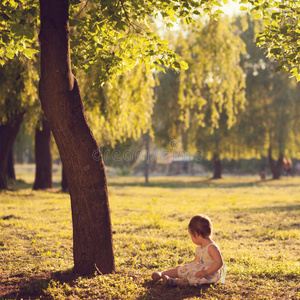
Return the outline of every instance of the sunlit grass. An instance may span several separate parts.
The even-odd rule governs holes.
[[[69,196],[60,192],[57,188],[47,191],[32,191],[30,187],[34,176],[23,169],[18,175],[23,181],[21,190],[0,192],[0,199],[0,286],[0,294],[16,295],[15,284],[23,285],[22,293],[32,298],[61,299],[225,299],[300,299],[300,178],[284,178],[279,181],[260,181],[258,177],[228,178],[212,181],[207,178],[191,177],[176,177],[150,178],[150,184],[145,186],[143,177],[113,177],[108,179],[117,273],[112,275],[62,280],[54,274],[60,271],[65,276],[72,267],[72,228]],[[195,247],[189,239],[187,228],[188,220],[196,213],[204,213],[210,216],[215,228],[214,239],[220,246],[228,271],[225,285],[217,285],[204,288],[168,289],[159,284],[151,284],[150,276],[153,271],[173,267],[193,258]]]

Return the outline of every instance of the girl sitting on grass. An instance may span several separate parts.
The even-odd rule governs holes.
[[[194,244],[196,244],[196,256],[194,260],[182,266],[181,266],[161,272],[155,272],[151,275],[154,282],[163,279],[163,283],[168,286],[180,286],[195,285],[211,283],[215,283],[221,281],[224,283],[225,275],[221,253],[216,243],[211,238],[213,226],[208,216],[199,214],[194,216],[190,221],[188,227],[188,231]]]

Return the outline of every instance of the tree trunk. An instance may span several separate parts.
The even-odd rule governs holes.
[[[145,166],[145,183],[148,184],[149,182],[149,170],[150,154],[149,148],[150,142],[150,137],[149,130],[147,130],[146,137],[146,149]]]
[[[68,190],[68,184],[64,169],[63,165],[62,167],[62,179],[61,184],[62,190],[63,192],[67,192]]]
[[[42,129],[36,127],[35,136],[35,160],[36,164],[35,181],[33,186],[33,190],[52,188],[52,164],[51,141],[51,133],[49,125],[47,121],[43,117],[42,124]]]
[[[273,177],[273,179],[280,179],[283,167],[283,154],[279,154],[279,156],[276,165],[275,163],[272,156],[272,149],[273,148],[269,147],[268,154],[269,163],[270,167]]]
[[[13,145],[9,153],[7,163],[7,178],[12,180],[16,180],[15,172],[14,167],[14,158]]]
[[[71,201],[73,228],[73,239],[74,271],[82,275],[94,274],[96,270],[104,274],[114,272],[115,267],[112,240],[112,235],[105,168],[100,150],[87,123],[77,81],[71,72],[68,13],[69,5],[68,0],[40,0],[41,30],[39,35],[41,47],[41,60],[40,99],[45,115],[57,144],[68,182]]]
[[[221,161],[219,155],[220,154],[214,154],[214,170],[213,179],[219,179],[223,177],[221,175],[222,171]]]
[[[13,146],[13,144],[19,131],[24,115],[25,112],[16,112],[16,113],[12,115],[8,121],[4,124],[0,126],[0,190],[3,189],[7,189],[7,168],[8,158]]]

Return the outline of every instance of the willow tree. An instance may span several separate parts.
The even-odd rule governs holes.
[[[27,62],[23,59],[15,59],[9,60],[2,66],[0,66],[0,189],[4,189],[7,188],[7,181],[6,179],[9,155],[11,157],[14,142],[16,138],[24,118],[25,113],[31,114],[30,112],[34,111],[36,106],[37,92],[34,82],[36,79],[36,73],[32,65]]]
[[[86,78],[85,74],[80,74],[80,78],[84,77],[82,88],[82,95],[87,117],[92,130],[100,146],[114,147],[117,142],[123,142],[129,139],[136,140],[151,127],[151,117],[153,109],[154,100],[154,95],[153,91],[154,85],[154,76],[151,71],[147,71],[143,64],[137,64],[131,71],[127,71],[113,79],[108,80],[104,85],[92,85],[92,83],[99,79],[99,71],[96,65]]]
[[[214,178],[221,178],[221,168],[220,155],[222,151],[225,151],[225,140],[227,136],[227,128],[230,129],[236,121],[237,116],[243,109],[245,101],[245,80],[243,71],[240,65],[240,55],[245,52],[245,47],[242,41],[234,32],[229,20],[224,18],[217,22],[212,20],[206,25],[194,30],[187,36],[185,45],[182,49],[182,55],[189,64],[189,68],[186,72],[181,72],[179,79],[179,102],[182,112],[181,118],[184,128],[187,132],[190,146],[197,146],[198,150],[204,150],[212,155],[214,162]]]

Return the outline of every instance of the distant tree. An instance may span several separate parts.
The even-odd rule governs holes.
[[[238,114],[243,108],[245,101],[245,82],[242,69],[239,64],[240,56],[244,51],[244,45],[241,39],[235,35],[228,19],[221,19],[217,22],[212,20],[207,24],[188,32],[186,37],[177,38],[176,48],[189,65],[189,69],[178,74],[168,71],[165,77],[162,73],[160,77],[161,85],[158,89],[158,97],[155,112],[157,136],[166,142],[178,137],[182,144],[184,150],[190,150],[203,149],[214,158],[214,178],[221,178],[220,154],[225,144],[227,128],[231,128],[235,122]],[[162,120],[166,121],[164,125]]]
[[[261,28],[261,22],[255,21],[249,17],[238,19],[238,22],[246,22],[248,25],[248,29],[240,35],[245,42],[247,47],[247,55],[243,57],[242,62],[243,67],[247,76],[246,80],[247,84],[246,94],[247,100],[246,109],[239,123],[239,136],[242,141],[240,149],[245,152],[253,151],[263,157],[268,156],[271,171],[274,179],[280,178],[281,172],[283,165],[283,159],[286,155],[291,157],[297,150],[297,141],[298,131],[295,127],[295,122],[298,122],[299,116],[298,112],[300,103],[295,82],[289,79],[287,74],[274,72],[278,64],[266,58],[262,50],[255,45],[255,36]],[[277,162],[273,160],[274,151],[277,158]]]
[[[12,153],[13,145],[18,133],[26,112],[30,112],[34,108],[35,104],[33,98],[36,94],[36,90],[32,83],[35,79],[35,73],[31,65],[23,60],[14,59],[9,61],[8,61],[2,66],[0,66],[0,189],[3,189],[7,188],[7,183],[6,179],[9,155]],[[10,170],[12,167],[10,164]]]
[[[17,135],[24,116],[25,111],[16,112],[8,118],[4,124],[0,125],[0,182],[0,189],[7,189],[7,181],[8,163],[9,155],[11,155],[13,143]]]
[[[41,124],[36,128],[35,133],[35,159],[36,165],[35,180],[33,185],[33,189],[36,190],[43,189],[52,188],[52,168],[51,137],[51,131],[47,121],[43,117]]]
[[[14,154],[13,147],[12,147],[8,157],[7,164],[7,178],[12,180],[16,180],[14,165]]]

